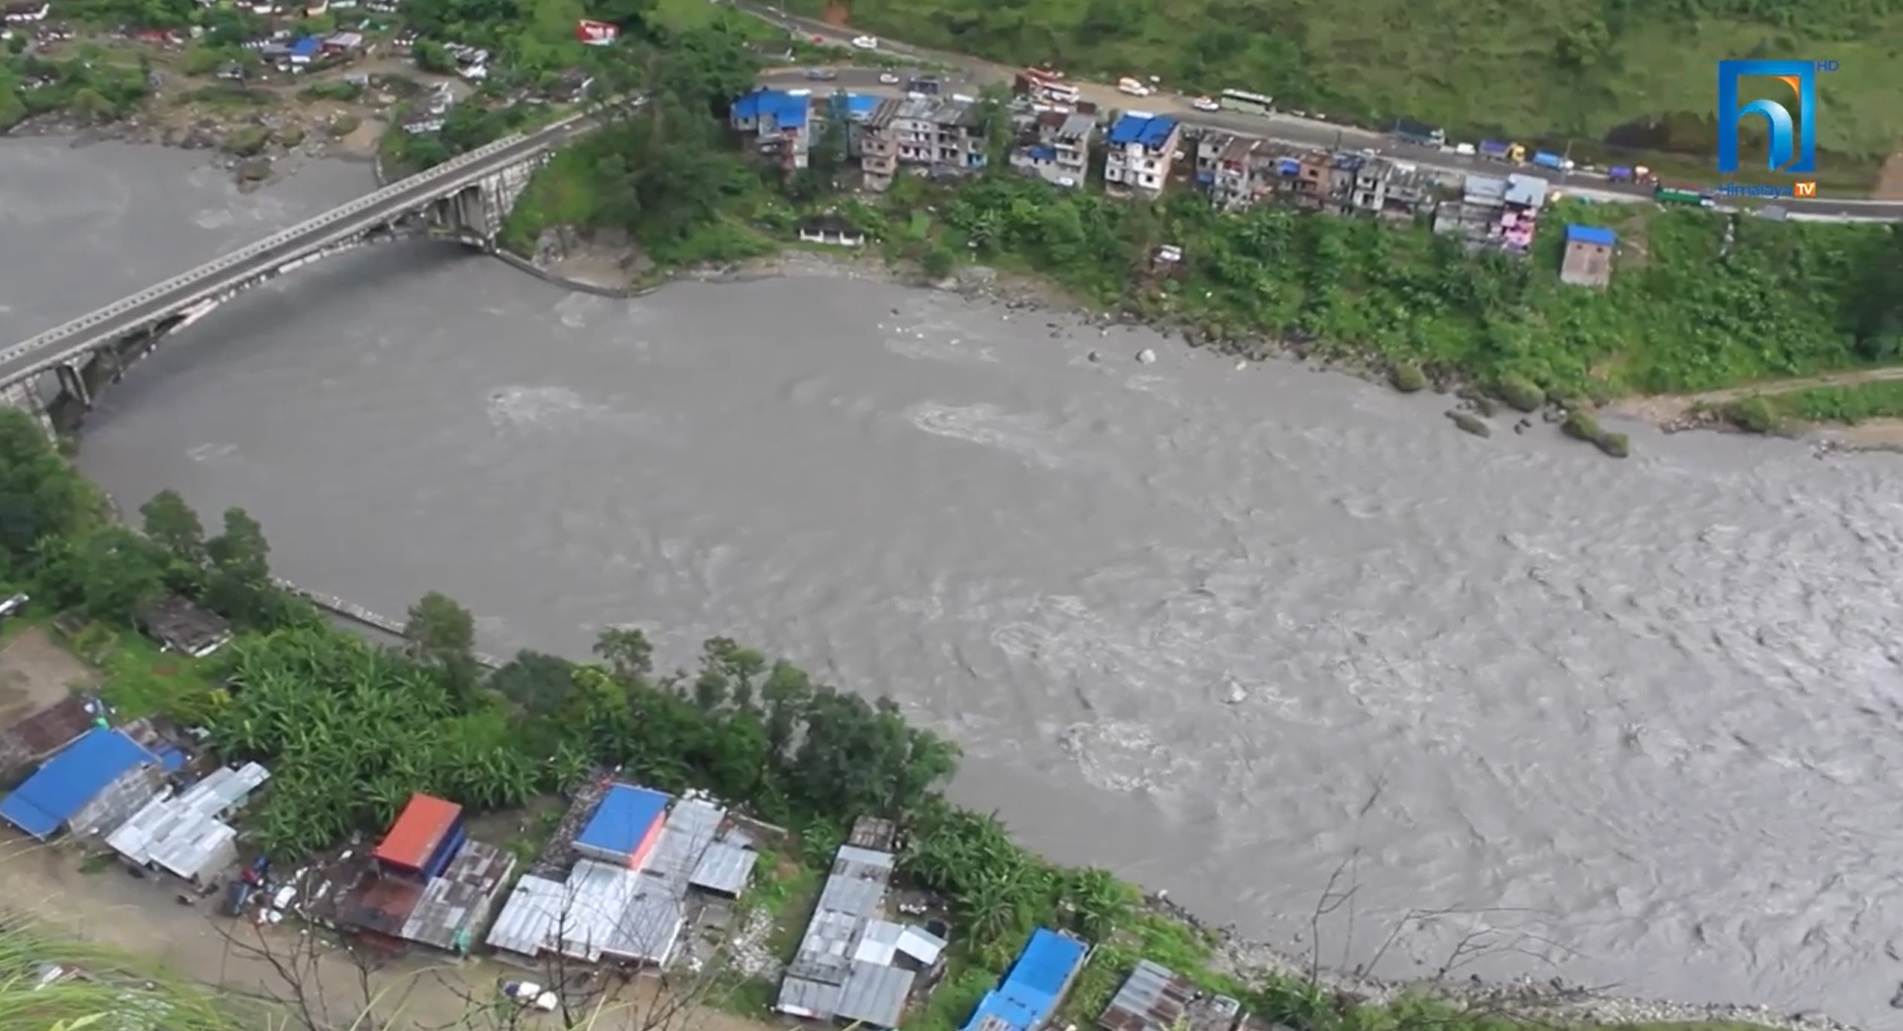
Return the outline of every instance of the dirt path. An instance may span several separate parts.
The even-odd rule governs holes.
[[[44,707],[63,700],[74,686],[88,686],[98,682],[97,674],[51,638],[47,629],[30,625],[10,636],[0,651],[0,724],[11,724]]]
[[[115,866],[98,873],[82,873],[74,850],[34,844],[9,830],[0,840],[4,882],[0,887],[0,910],[30,913],[64,932],[156,961],[177,974],[232,993],[272,1001],[291,1010],[293,1019],[338,1028],[350,1028],[370,998],[385,1019],[381,1026],[421,1028],[485,1027],[486,1019],[468,1020],[473,1005],[493,1002],[501,979],[536,979],[535,973],[478,959],[459,962],[446,958],[406,957],[369,970],[346,949],[292,922],[261,928],[253,921],[217,916],[212,899],[188,907],[177,903],[174,891],[152,879],[133,879]],[[661,1027],[652,1015],[665,1009],[658,983],[641,977],[603,1003],[604,1027],[634,1031],[767,1031],[772,1026],[703,1007],[680,1015]],[[309,1001],[297,1005],[299,986],[299,982]]]
[[[1864,383],[1903,380],[1903,365],[1881,368],[1763,382],[1744,386],[1694,394],[1674,395],[1649,395],[1623,399],[1612,404],[1608,409],[1618,414],[1660,424],[1670,423],[1683,419],[1697,406],[1720,405],[1753,396],[1774,395],[1821,387],[1850,386]]]

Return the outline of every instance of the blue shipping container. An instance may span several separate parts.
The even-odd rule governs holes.
[[[1536,152],[1533,158],[1533,163],[1537,166],[1552,169],[1561,169],[1564,160],[1558,155],[1547,152]]]

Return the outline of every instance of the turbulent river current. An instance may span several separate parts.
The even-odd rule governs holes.
[[[1816,1010],[1871,1027],[1897,1024],[1888,1002],[1903,974],[1902,678],[1898,668],[1903,481],[1894,458],[1818,460],[1802,444],[1634,431],[1635,458],[1618,463],[1543,428],[1482,441],[1453,430],[1435,399],[1274,363],[1245,369],[1132,329],[1111,331],[841,274],[674,286],[633,302],[571,294],[483,258],[415,242],[339,255],[245,295],[180,334],[105,395],[85,432],[80,463],[128,505],[172,486],[208,512],[240,504],[264,521],[284,575],[388,612],[435,588],[473,607],[489,651],[529,646],[581,655],[604,624],[640,624],[681,661],[716,633],[782,652],[843,685],[887,694],[966,748],[959,800],[1001,811],[1026,843],[1059,859],[1103,863],[1249,934],[1295,943],[1330,874],[1348,858],[1357,895],[1322,932],[1326,963],[1365,961],[1409,911],[1439,912],[1384,953],[1381,974],[1424,975],[1473,931],[1488,948],[1459,973],[1560,975],[1638,995]],[[369,188],[364,168],[321,164],[249,198],[184,153],[0,141],[0,335],[17,340]]]

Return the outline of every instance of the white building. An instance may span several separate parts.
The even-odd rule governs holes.
[[[1110,189],[1138,192],[1153,197],[1162,193],[1182,138],[1181,124],[1173,118],[1135,111],[1122,114],[1112,126],[1106,138],[1107,150],[1104,178]]]

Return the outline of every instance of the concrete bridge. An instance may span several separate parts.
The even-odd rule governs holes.
[[[563,143],[596,127],[592,115],[580,112],[536,131],[502,139],[384,188],[0,351],[0,401],[35,412],[51,427],[54,408],[90,409],[95,388],[118,378],[130,364],[151,351],[159,338],[239,293],[321,257],[373,239],[406,234],[426,234],[490,251],[513,205],[534,172]],[[49,396],[37,386],[47,372],[56,373],[59,390]]]

